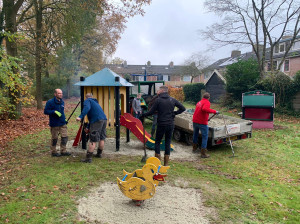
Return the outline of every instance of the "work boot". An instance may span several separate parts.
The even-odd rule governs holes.
[[[93,162],[92,161],[93,152],[87,152],[86,157],[86,158],[81,160],[81,162],[89,163]]]
[[[205,148],[201,148],[201,158],[208,158],[211,156],[209,154],[205,154],[207,153],[207,149]]]
[[[72,154],[69,152],[61,152],[61,156],[70,156]]]
[[[191,152],[195,153],[199,153],[200,151],[199,147],[198,149],[198,144],[197,143],[193,143],[193,151]]]
[[[168,166],[169,160],[170,155],[164,155],[164,166]]]
[[[102,158],[102,155],[103,149],[98,148],[97,151],[97,153],[95,157],[100,158]]]
[[[60,157],[62,155],[56,152],[52,152],[51,155],[53,157]]]
[[[160,161],[161,159],[161,155],[156,153],[155,152],[155,157],[159,159]]]

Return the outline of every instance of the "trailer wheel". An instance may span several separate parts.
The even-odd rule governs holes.
[[[181,140],[182,135],[180,130],[176,129],[174,129],[173,134],[173,136],[174,140],[179,141]]]
[[[185,134],[185,140],[187,145],[192,145],[193,143],[193,134]]]

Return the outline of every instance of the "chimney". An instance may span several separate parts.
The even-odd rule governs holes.
[[[151,67],[151,62],[149,60],[147,63],[147,67]]]
[[[172,68],[174,67],[174,62],[172,60],[169,64],[169,67]]]
[[[233,50],[231,53],[231,57],[233,58],[238,57],[241,55],[241,51],[237,50]]]
[[[123,67],[125,67],[125,68],[129,66],[127,66],[127,62],[126,59],[123,63]]]

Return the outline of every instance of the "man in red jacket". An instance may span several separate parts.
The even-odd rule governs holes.
[[[218,114],[219,114],[219,112],[210,108],[210,101],[209,103],[210,94],[206,92],[203,96],[202,100],[197,103],[193,117],[193,152],[198,152],[198,143],[199,129],[201,132],[202,138],[201,151],[200,149],[201,154],[201,158],[207,158],[210,156],[206,153],[207,151],[208,131],[208,125],[209,113]]]

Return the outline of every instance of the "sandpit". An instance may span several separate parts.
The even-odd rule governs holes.
[[[157,187],[157,191],[153,198],[146,200],[141,206],[137,206],[128,198],[123,195],[115,183],[105,183],[91,191],[87,197],[79,200],[78,211],[80,220],[89,223],[129,224],[151,223],[164,224],[203,224],[210,223],[204,215],[210,211],[203,206],[199,190],[188,188],[173,187],[166,184]]]
[[[163,224],[167,223],[174,224],[194,224],[209,223],[208,218],[203,216],[213,210],[212,209],[204,207],[202,202],[200,190],[189,188],[185,188],[187,185],[178,180],[176,186],[170,186],[167,182],[157,187],[157,191],[153,198],[146,200],[141,206],[137,206],[128,198],[123,195],[119,189],[116,183],[105,183],[96,188],[93,188],[86,198],[81,198],[78,202],[78,209],[79,219],[87,223],[98,223],[119,224],[152,223]],[[102,157],[114,157],[119,155],[136,156],[144,156],[143,143],[137,140],[132,140],[127,143],[125,138],[120,138],[120,150],[116,153],[115,138],[108,138],[105,142],[105,149]],[[183,143],[174,142],[174,151],[171,152],[171,160],[190,161],[200,160],[200,154],[192,154],[192,147],[188,146]],[[68,144],[68,150],[73,153],[73,156],[77,156],[84,157],[86,150],[82,150],[81,147],[72,147],[72,140]],[[154,151],[147,149],[148,158],[154,155]]]

